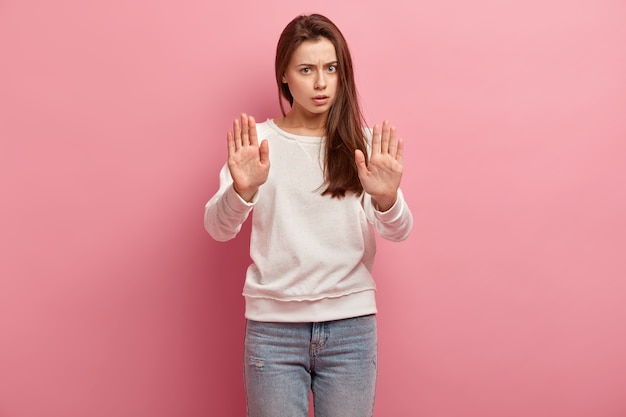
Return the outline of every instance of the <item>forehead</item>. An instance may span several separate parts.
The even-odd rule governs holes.
[[[320,38],[319,40],[305,41],[296,48],[291,58],[290,63],[296,65],[306,63],[312,64],[321,63],[328,63],[337,61],[336,52],[334,46],[331,41],[325,38]]]

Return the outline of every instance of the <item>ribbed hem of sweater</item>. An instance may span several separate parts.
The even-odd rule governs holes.
[[[337,297],[327,298],[311,301],[282,301],[274,299],[245,296],[246,305],[245,317],[250,320],[265,322],[320,322],[344,319],[377,313],[375,297],[375,290],[368,290]]]

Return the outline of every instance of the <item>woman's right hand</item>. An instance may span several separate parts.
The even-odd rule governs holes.
[[[259,187],[267,180],[270,166],[269,153],[269,148],[267,140],[263,140],[259,146],[255,121],[253,117],[242,114],[240,119],[235,119],[233,123],[233,131],[227,132],[228,154],[228,166],[234,182],[233,185],[236,192],[245,200],[249,202],[257,192]]]

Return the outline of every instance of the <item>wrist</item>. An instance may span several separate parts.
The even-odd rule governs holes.
[[[233,184],[233,188],[238,195],[244,200],[249,203],[250,202],[251,202],[258,190],[258,187],[249,187],[240,189],[234,182]]]
[[[397,199],[397,193],[392,194],[394,195],[388,196],[372,196],[372,199],[377,210],[383,212],[388,211],[395,203]]]

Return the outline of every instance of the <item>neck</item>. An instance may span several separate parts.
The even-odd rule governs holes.
[[[292,133],[307,136],[325,136],[327,113],[319,114],[304,114],[300,112],[292,110],[285,116],[275,120],[275,123],[281,128]]]

